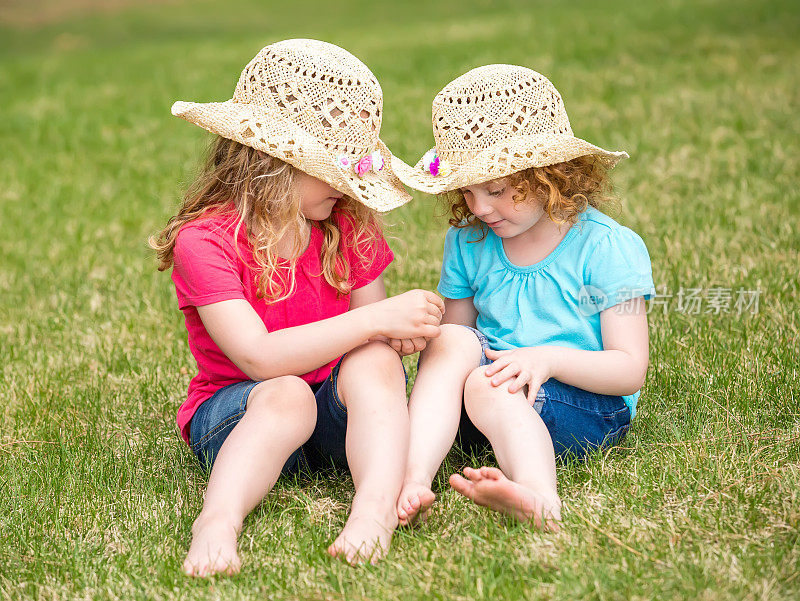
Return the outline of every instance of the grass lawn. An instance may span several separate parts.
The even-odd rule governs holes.
[[[800,174],[800,11],[794,1],[683,1],[399,2],[390,9],[379,3],[145,2],[72,0],[27,4],[12,0],[0,12],[0,599],[266,599],[797,599],[800,595],[800,401],[799,347]],[[649,249],[660,297],[650,312],[651,366],[633,426],[623,445],[584,464],[558,466],[566,523],[560,534],[541,534],[471,505],[445,486],[449,472],[482,459],[452,453],[436,481],[439,500],[427,526],[397,533],[390,557],[375,567],[352,568],[329,559],[324,550],[344,523],[353,482],[323,474],[308,479],[283,480],[248,519],[240,542],[245,567],[239,577],[189,581],[179,572],[206,481],[177,432],[174,417],[195,368],[169,276],[157,272],[145,240],[172,215],[209,136],[169,113],[173,100],[215,101],[229,99],[241,69],[263,45],[287,37],[316,37],[342,45],[366,62],[382,82],[386,102],[382,136],[397,155],[412,163],[431,145],[430,100],[445,83],[474,66],[494,62],[520,63],[547,74],[563,94],[575,133],[604,147],[632,154],[613,174],[624,207],[618,219],[641,234]],[[398,259],[387,274],[390,292],[436,287],[445,223],[433,199],[417,194],[414,202],[388,215]]]

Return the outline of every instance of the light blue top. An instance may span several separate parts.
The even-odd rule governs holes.
[[[632,298],[643,296],[648,300],[655,292],[649,255],[644,242],[636,233],[591,207],[584,212],[555,249],[540,262],[526,266],[515,265],[507,257],[501,239],[490,230],[485,238],[479,241],[481,233],[472,227],[450,228],[446,235],[442,270],[438,291],[446,298],[459,299],[472,297],[478,313],[476,326],[488,339],[492,348],[502,350],[531,346],[554,345],[593,351],[603,350],[599,312]],[[639,393],[623,397],[633,417]]]

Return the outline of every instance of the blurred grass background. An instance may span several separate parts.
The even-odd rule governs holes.
[[[800,556],[800,406],[798,402],[799,174],[800,10],[793,1],[533,2],[309,2],[301,3],[92,0],[5,0],[0,8],[0,474],[0,599],[126,598],[467,599],[798,598]],[[493,62],[522,64],[548,75],[563,95],[575,134],[609,149],[625,149],[632,155],[613,174],[624,208],[618,219],[642,235],[651,253],[656,284],[673,297],[651,313],[651,366],[632,432],[620,448],[584,464],[558,467],[567,525],[559,535],[543,535],[472,506],[446,488],[448,472],[476,460],[454,452],[440,474],[436,511],[425,528],[397,534],[390,557],[378,566],[353,569],[328,559],[324,549],[343,525],[353,483],[325,475],[281,483],[247,521],[241,541],[245,570],[235,578],[198,582],[184,579],[179,570],[206,482],[178,435],[173,417],[195,368],[168,275],[158,273],[145,239],[172,215],[210,137],[168,113],[173,100],[214,101],[229,99],[242,68],[263,45],[289,37],[314,37],[344,46],[367,63],[384,86],[383,138],[396,154],[412,164],[431,145],[430,101],[444,84],[472,67]],[[390,292],[437,284],[445,222],[433,199],[417,193],[415,201],[387,216],[399,259],[387,275]],[[760,290],[758,311],[687,314],[676,309],[680,288]]]

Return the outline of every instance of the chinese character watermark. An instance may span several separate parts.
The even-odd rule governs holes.
[[[622,288],[610,294],[595,286],[585,285],[580,288],[577,300],[580,312],[587,316],[596,314],[606,309],[614,307],[616,312],[633,314],[639,310],[635,304],[626,301],[645,296],[650,296],[645,305],[647,313],[660,313],[665,315],[670,312],[692,315],[710,314],[719,316],[723,314],[740,317],[745,314],[758,314],[763,291],[759,289],[747,289],[740,287],[736,289],[716,286],[706,288],[698,287],[681,287],[676,291],[670,291],[665,285],[655,288]]]

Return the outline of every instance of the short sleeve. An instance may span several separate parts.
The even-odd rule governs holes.
[[[621,226],[613,229],[601,238],[591,252],[586,266],[584,291],[598,312],[632,299],[643,296],[647,301],[655,292],[650,259],[647,249],[642,239],[634,232],[628,228]]]
[[[241,263],[232,244],[227,240],[221,230],[184,226],[178,234],[173,252],[174,263],[172,277],[175,284],[180,309],[190,306],[200,306],[232,299],[246,299],[244,288],[240,275],[239,264]]]
[[[380,231],[376,232],[376,236],[364,242],[354,241],[355,235],[354,227],[350,217],[340,213],[338,225],[344,244],[346,258],[350,267],[350,280],[353,289],[359,289],[369,284],[379,277],[394,259],[394,254]]]
[[[437,289],[442,296],[452,299],[460,299],[473,297],[475,293],[467,276],[467,272],[463,254],[464,250],[460,241],[467,232],[462,228],[451,227],[448,231],[445,238],[444,251],[440,280]]]

